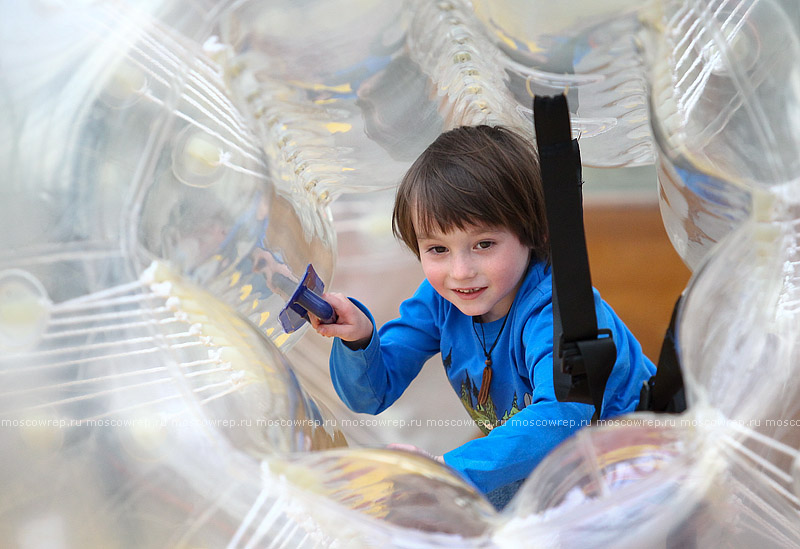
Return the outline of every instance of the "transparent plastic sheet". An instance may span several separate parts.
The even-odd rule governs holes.
[[[605,426],[584,430],[550,454],[534,472],[506,512],[513,517],[499,529],[495,537],[500,547],[527,536],[534,536],[531,546],[558,547],[612,546],[617,547],[674,546],[669,537],[673,530],[680,531],[703,498],[712,474],[701,479],[693,478],[693,471],[707,456],[693,429],[676,427],[658,416],[641,414],[612,420]],[[678,510],[671,505],[676,501],[684,501],[684,505]]]
[[[176,16],[168,25],[157,18],[156,3],[152,13],[123,4],[97,2],[78,9],[33,4],[11,9],[19,24],[6,17],[3,50],[5,93],[13,136],[2,152],[6,175],[2,244],[18,265],[72,254],[78,263],[85,254],[120,256],[132,263],[123,273],[94,272],[55,282],[54,300],[75,297],[66,290],[73,284],[86,284],[73,290],[78,295],[104,289],[110,283],[129,282],[155,258],[167,260],[193,280],[220,294],[279,344],[290,347],[302,333],[288,336],[281,331],[276,315],[301,278],[307,263],[313,262],[319,274],[329,280],[333,267],[333,236],[329,214],[324,208],[292,201],[293,182],[273,177],[263,152],[243,116],[230,99],[220,70],[197,40],[210,34],[210,21],[195,15],[196,35],[180,35],[174,29],[187,21]],[[16,51],[41,52],[35,63],[14,55]],[[59,271],[49,268],[35,274],[41,279]]]
[[[647,108],[646,85],[643,76],[643,67],[634,38],[639,26],[636,11],[642,7],[641,3],[622,0],[599,3],[571,1],[552,4],[545,2],[532,3],[521,0],[478,0],[472,4],[483,29],[499,52],[498,62],[505,70],[506,86],[518,103],[517,110],[525,116],[528,125],[532,115],[531,104],[533,94],[551,95],[566,92],[570,108],[573,134],[581,139],[582,162],[586,166],[609,167],[651,164],[654,158]]]
[[[521,16],[516,2],[466,3],[305,2],[280,9],[257,2],[216,3],[90,2],[74,6],[45,1],[3,8],[0,96],[9,124],[0,124],[3,189],[0,259],[0,377],[2,538],[17,546],[442,547],[665,545],[795,546],[799,545],[795,392],[796,209],[791,175],[797,155],[783,112],[794,112],[793,53],[796,39],[784,6],[770,2],[656,2],[644,16],[622,2],[589,15],[587,2],[571,2],[543,29]],[[662,164],[680,175],[672,183],[686,202],[674,215],[673,241],[688,264],[698,267],[680,320],[691,409],[675,419],[638,413],[580,433],[544,460],[505,512],[496,514],[480,495],[444,467],[424,458],[387,450],[349,449],[334,417],[298,383],[285,354],[300,337],[284,338],[274,322],[287,284],[310,262],[330,281],[336,252],[331,223],[337,211],[349,211],[355,233],[388,235],[361,229],[371,190],[391,187],[404,167],[439,131],[453,124],[483,121],[525,125],[528,89],[558,89],[564,72],[580,103],[574,118],[587,163],[612,166],[646,161],[651,152],[643,115],[643,76],[632,46],[639,16],[649,25],[651,53],[676,50],[670,39],[701,28],[692,67],[716,77],[727,62],[732,100],[702,102],[676,123],[668,100],[651,104]],[[764,47],[755,54],[784,70],[766,74],[745,68],[747,51],[728,45],[751,30],[773,39],[789,34],[783,50]],[[651,76],[682,83],[692,71],[651,54]],[[710,78],[662,93],[679,100],[719,94]],[[564,61],[558,37],[586,55]],[[718,121],[710,134],[693,120]],[[686,183],[694,177],[713,183],[706,188]],[[728,26],[714,32],[718,12]]]
[[[798,323],[797,314],[797,174],[798,144],[791,121],[799,103],[798,71],[797,6],[769,1],[722,2],[658,3],[660,17],[650,20],[650,73],[654,134],[661,153],[662,214],[674,244],[694,273],[679,315],[679,344],[688,404],[698,422],[713,436],[726,467],[721,477],[730,495],[711,512],[709,521],[725,525],[725,504],[732,518],[716,537],[700,531],[697,538],[745,546],[795,546],[800,535],[797,478],[800,414],[797,404]]]
[[[649,23],[659,28],[646,35],[653,132],[660,153],[658,158],[661,206],[665,226],[676,250],[692,270],[697,268],[710,248],[751,214],[751,192],[752,186],[777,185],[793,179],[798,167],[796,134],[790,121],[798,107],[798,65],[794,62],[798,47],[798,36],[791,23],[797,20],[796,7],[788,3],[789,13],[778,2],[655,2],[653,11],[661,15]]]

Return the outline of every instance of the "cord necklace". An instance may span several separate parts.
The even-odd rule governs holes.
[[[480,344],[485,357],[485,366],[483,371],[481,384],[477,399],[479,405],[484,406],[488,398],[490,385],[492,378],[492,361],[491,354],[498,342],[508,319],[509,314],[506,314],[502,324],[494,341],[487,352],[486,345],[486,339],[483,322],[480,322],[481,330],[481,336],[479,336],[475,326],[477,317],[473,317],[473,330]]]

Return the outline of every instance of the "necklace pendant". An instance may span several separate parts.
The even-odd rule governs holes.
[[[485,361],[485,366],[489,368],[491,368],[492,364],[492,361],[490,357],[487,357]]]
[[[482,380],[477,400],[479,405],[484,406],[488,399],[489,394],[489,390],[492,378],[492,370],[489,364],[484,369],[482,377]],[[487,362],[491,362],[488,359]]]

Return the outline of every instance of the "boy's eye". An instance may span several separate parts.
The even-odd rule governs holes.
[[[491,241],[482,241],[477,244],[478,249],[486,249],[490,248],[493,244],[493,242]]]
[[[429,251],[435,254],[441,254],[446,252],[447,248],[443,246],[433,246],[429,248]]]

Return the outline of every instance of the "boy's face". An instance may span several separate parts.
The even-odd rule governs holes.
[[[469,226],[463,230],[455,228],[446,233],[436,231],[431,234],[417,233],[421,264],[426,278],[440,295],[454,305],[463,313],[470,316],[481,316],[483,322],[490,322],[503,317],[509,310],[527,268],[530,256],[530,249],[522,244],[516,235],[506,229],[481,225]]]

